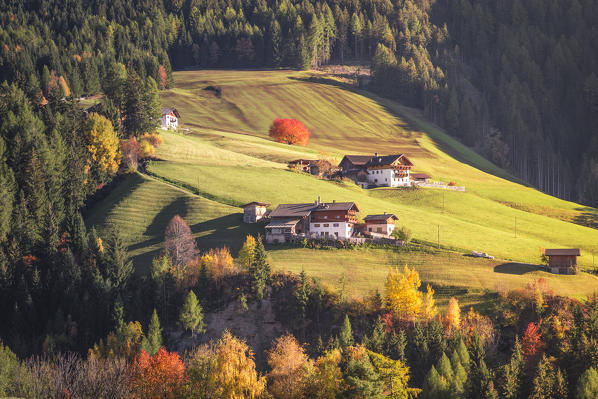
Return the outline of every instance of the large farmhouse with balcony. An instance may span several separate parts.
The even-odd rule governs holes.
[[[287,242],[293,240],[296,236],[305,237],[339,239],[349,239],[355,231],[355,226],[358,222],[357,215],[359,210],[355,202],[337,202],[323,203],[318,199],[312,203],[304,204],[280,204],[269,214],[270,222],[266,227],[266,242],[271,243]]]
[[[353,178],[358,184],[364,188],[380,186],[389,187],[397,187],[410,186],[410,171],[414,164],[403,154],[380,156],[376,153],[374,156],[352,155],[345,155],[338,166],[342,169],[342,176]]]

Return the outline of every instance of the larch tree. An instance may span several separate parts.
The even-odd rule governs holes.
[[[200,303],[198,301],[196,296],[191,289],[183,305],[179,319],[181,324],[184,329],[191,332],[193,337],[195,333],[201,333],[205,331],[205,325],[203,321],[203,310]]]
[[[291,399],[300,397],[304,397],[306,388],[311,371],[312,365],[308,357],[305,353],[305,349],[299,343],[293,335],[288,334],[280,337],[275,340],[273,346],[267,353],[267,362],[271,370],[267,375],[269,382],[269,392],[277,398],[286,399]]]
[[[422,311],[422,295],[419,289],[421,283],[418,272],[414,269],[410,269],[406,264],[402,273],[395,269],[390,269],[387,276],[385,284],[385,298],[388,309],[392,312],[394,316],[400,319],[413,322],[418,318]]]
[[[162,331],[156,309],[154,309],[149,325],[147,335],[142,342],[142,348],[151,356],[155,355],[162,346],[163,340],[162,335]]]
[[[305,394],[305,398],[324,399],[336,399],[340,393],[343,382],[343,375],[339,365],[341,361],[341,352],[337,349],[326,351],[323,355],[316,359],[314,363],[313,372],[310,376],[308,385]]]
[[[109,174],[114,174],[118,169],[121,156],[119,150],[119,141],[111,123],[107,118],[99,114],[91,113],[86,120],[82,131],[88,153],[97,168]]]
[[[428,320],[432,320],[438,314],[438,310],[435,304],[434,294],[434,290],[432,288],[430,284],[427,284],[427,290],[424,298],[424,302],[423,307],[424,305],[423,313],[424,317]]]
[[[445,317],[445,322],[449,330],[458,329],[460,328],[461,320],[459,304],[457,299],[453,297],[450,298]]]
[[[394,360],[375,352],[369,351],[368,352],[371,362],[384,384],[386,395],[386,397],[393,399],[409,399],[417,396],[421,391],[420,389],[408,387],[409,377],[409,367],[399,360]]]
[[[178,268],[182,267],[198,256],[198,251],[190,228],[181,216],[175,215],[171,220],[168,225],[165,232],[165,249],[167,254],[171,259],[174,266]]]
[[[246,239],[238,255],[237,259],[237,263],[242,270],[248,272],[253,260],[256,246],[256,242],[255,238],[251,235],[247,235]]]

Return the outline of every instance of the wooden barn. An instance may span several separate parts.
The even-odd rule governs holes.
[[[548,267],[551,272],[557,274],[577,274],[577,257],[581,255],[579,247],[572,249],[546,249],[545,254],[548,258]]]
[[[244,223],[255,223],[261,219],[265,216],[267,211],[266,209],[269,204],[262,202],[254,202],[256,201],[243,205],[244,212],[243,219]]]

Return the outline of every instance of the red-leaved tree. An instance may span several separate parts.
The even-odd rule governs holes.
[[[269,136],[281,143],[292,144],[298,144],[303,146],[307,146],[310,137],[310,133],[306,126],[301,121],[294,119],[286,119],[277,118],[274,121],[269,130]]]
[[[182,397],[185,384],[187,378],[185,366],[177,352],[170,353],[161,347],[154,356],[150,356],[146,351],[142,350],[135,360],[131,367],[131,386],[133,393],[132,398],[154,399]]]
[[[177,268],[188,264],[189,262],[197,257],[198,253],[197,247],[190,228],[181,216],[175,215],[171,220],[168,225],[165,232],[165,249],[172,262]]]
[[[544,344],[541,339],[541,333],[538,327],[534,322],[530,322],[527,327],[524,333],[521,344],[523,354],[528,362],[532,362],[539,359],[544,347]]]

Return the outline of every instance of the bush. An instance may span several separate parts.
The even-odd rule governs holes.
[[[399,229],[395,228],[393,231],[392,235],[398,240],[400,240],[406,243],[410,242],[412,237],[412,234],[411,230],[404,226],[403,226]]]

